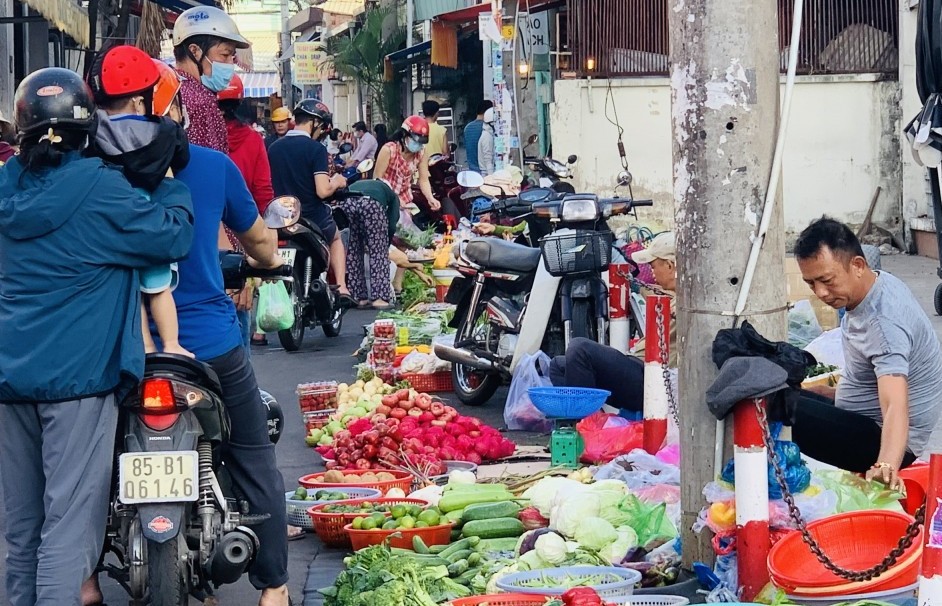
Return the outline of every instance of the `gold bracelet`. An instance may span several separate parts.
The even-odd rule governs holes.
[[[894,466],[888,463],[884,462],[878,462],[871,466],[871,469],[886,469],[895,470]]]

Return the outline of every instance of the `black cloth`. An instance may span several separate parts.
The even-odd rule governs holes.
[[[792,439],[799,447],[802,453],[824,463],[856,473],[864,473],[878,460],[882,434],[880,425],[869,417],[837,407],[831,399],[802,389],[799,394],[792,425]],[[911,465],[917,457],[908,449],[904,456],[901,469]]]
[[[223,455],[226,467],[238,491],[249,503],[251,514],[270,514],[271,518],[252,528],[260,540],[260,548],[249,571],[250,582],[257,589],[274,588],[285,584],[288,580],[287,565],[287,524],[284,496],[285,489],[283,477],[277,466],[274,445],[269,440],[267,410],[262,401],[254,372],[244,348],[240,346],[207,362],[219,377],[224,402],[231,421],[230,440]]]
[[[325,146],[305,135],[293,135],[289,134],[272,144],[269,150],[273,189],[276,196],[292,195],[298,198],[302,205],[302,216],[319,226],[329,243],[333,240],[337,231],[330,207],[316,193],[315,176],[319,174],[328,174],[328,154]]]
[[[780,391],[788,387],[786,380],[788,376],[783,368],[771,361],[761,357],[734,357],[726,360],[713,384],[707,389],[706,402],[712,413],[719,419],[725,418],[735,404],[745,399],[763,397]]]
[[[558,387],[580,387],[604,389],[612,393],[608,403],[616,408],[641,412],[643,410],[644,394],[644,363],[636,357],[624,354],[617,350],[580,337],[572,340],[564,356],[558,356],[551,361],[549,371],[552,384]]]
[[[168,169],[176,173],[186,168],[190,159],[189,145],[186,133],[180,125],[166,117],[131,116],[112,120],[106,117],[102,118],[97,129],[91,155],[96,155],[106,161],[120,166],[131,185],[152,193],[166,176]]]
[[[713,343],[712,350],[713,361],[720,369],[728,359],[735,357],[746,357],[757,356],[765,358],[781,366],[788,374],[787,384],[797,388],[806,377],[807,369],[818,363],[812,354],[784,342],[773,342],[760,335],[749,322],[745,321],[739,329],[724,329],[719,331]]]

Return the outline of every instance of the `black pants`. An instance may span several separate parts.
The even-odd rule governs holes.
[[[259,538],[260,547],[249,573],[250,582],[257,589],[275,588],[287,583],[287,524],[284,497],[285,488],[283,478],[276,464],[275,447],[269,440],[266,408],[262,402],[253,369],[243,347],[239,346],[222,356],[206,361],[217,374],[222,387],[223,397],[231,422],[231,434],[224,456],[225,465],[236,487],[249,503],[251,514],[270,514],[271,518],[252,528]]]
[[[639,412],[643,410],[644,394],[644,363],[634,356],[626,355],[615,349],[581,337],[572,340],[564,356],[559,356],[552,360],[550,366],[550,379],[554,386],[597,388],[612,392],[609,404],[617,408]]]
[[[831,399],[808,391],[802,391],[795,413],[795,421],[792,427],[792,438],[803,453],[817,460],[851,472],[864,473],[878,460],[881,441],[881,429],[877,422],[861,414],[838,408]],[[901,467],[908,467],[917,457],[907,449]]]

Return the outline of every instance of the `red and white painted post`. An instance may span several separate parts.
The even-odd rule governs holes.
[[[763,432],[757,416],[756,400],[750,399],[736,403],[733,412],[734,430],[735,500],[737,532],[736,536],[738,577],[740,585],[743,589],[743,601],[752,601],[769,581],[767,561],[771,545],[769,526],[768,457],[763,438]],[[766,407],[766,399],[759,399],[759,405]]]
[[[930,460],[929,482],[926,492],[926,501],[925,522],[923,535],[924,545],[921,574],[919,578],[918,599],[918,606],[942,606],[942,520],[936,521],[936,516],[942,516],[942,512],[938,511],[940,499],[942,499],[942,454],[932,453]]]
[[[667,435],[669,405],[668,393],[663,376],[661,343],[658,334],[658,315],[663,323],[664,346],[663,357],[669,356],[670,312],[670,297],[655,295],[646,297],[645,361],[644,377],[643,446],[648,453],[655,454],[664,446]]]
[[[629,316],[631,291],[628,276],[630,276],[631,266],[626,263],[611,263],[609,267],[608,275],[609,283],[609,345],[623,353],[628,353],[630,334]]]

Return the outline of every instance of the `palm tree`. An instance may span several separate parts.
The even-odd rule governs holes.
[[[399,114],[399,101],[398,86],[389,85],[385,77],[385,56],[399,49],[405,43],[406,33],[403,27],[396,26],[391,33],[384,36],[384,24],[393,17],[393,8],[377,8],[367,10],[362,28],[353,35],[333,37],[327,40],[327,52],[326,69],[335,71],[339,75],[351,78],[366,90],[372,105],[379,107],[385,122]]]

